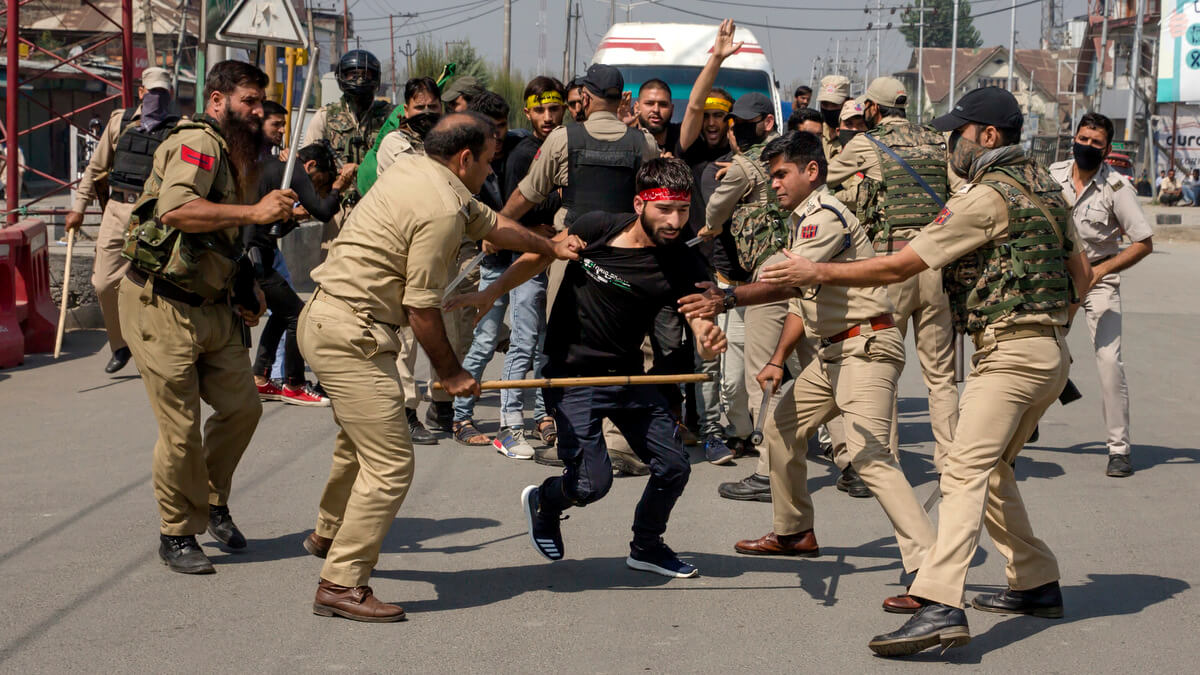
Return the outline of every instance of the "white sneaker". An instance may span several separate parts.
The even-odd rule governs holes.
[[[535,454],[534,448],[525,440],[523,428],[502,428],[497,436],[493,441],[493,446],[500,453],[511,459],[529,460],[533,458]]]

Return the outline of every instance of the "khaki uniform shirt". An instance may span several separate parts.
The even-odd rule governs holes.
[[[541,204],[554,189],[567,186],[568,168],[567,127],[563,125],[555,129],[548,135],[535,156],[527,174],[517,186],[524,198],[534,204]],[[601,111],[590,115],[583,125],[588,134],[601,141],[616,141],[621,139],[629,128],[611,112]],[[660,155],[656,140],[647,132],[643,131],[646,143],[642,155],[643,162]],[[562,225],[566,213],[565,208],[559,210],[555,217],[555,225]]]
[[[117,142],[122,130],[122,119],[125,109],[118,109],[113,111],[100,137],[76,190],[72,211],[84,214],[89,203],[98,197],[96,193],[96,182],[105,179],[111,171]],[[140,120],[140,104],[133,117],[133,121]]]
[[[154,182],[158,176],[157,201],[155,215],[160,217],[197,199],[204,199],[221,204],[244,204],[249,203],[240,193],[238,183],[224,143],[208,130],[196,128],[178,131],[163,141],[155,152],[153,170],[145,191],[147,195],[154,190]],[[237,235],[239,228],[235,226],[221,231]]]
[[[381,142],[377,150],[377,176],[381,176],[385,170],[394,164],[397,158],[407,154],[418,155],[425,155],[423,143],[420,139],[410,135],[403,130],[397,129],[388,133]]]
[[[938,219],[923,228],[909,246],[931,269],[939,269],[990,242],[1008,239],[1008,204],[997,190],[968,182],[952,194]],[[1057,311],[1033,314],[1011,315],[997,320],[990,327],[1003,327],[1022,324],[1067,325],[1068,311],[1064,308]],[[1073,251],[1078,251],[1079,238],[1072,221],[1059,224],[1065,238],[1071,242]]]
[[[841,146],[836,129],[832,133],[832,137],[829,136],[828,126],[823,126],[824,133],[821,136],[822,145],[826,158],[827,162],[831,162],[841,151]]]
[[[825,186],[820,186],[789,216],[792,229],[789,246],[792,252],[816,262],[847,262],[875,257],[871,242],[851,210],[833,197]],[[803,289],[801,296],[790,301],[789,312],[803,317],[806,334],[818,338],[828,338],[871,319],[895,311],[884,287],[854,287],[824,285]],[[845,227],[837,216],[822,205],[832,206],[846,221]]]
[[[1076,194],[1072,173],[1074,159],[1052,164],[1049,168],[1051,175],[1063,187],[1063,196],[1072,207],[1071,220],[1080,239],[1085,254],[1091,262],[1115,255],[1119,252],[1122,234],[1134,242],[1149,239],[1153,234],[1137,199],[1136,191],[1128,179],[1104,162],[1080,194]]]
[[[855,136],[828,162],[827,183],[831,189],[841,188],[844,182],[858,175],[879,181],[883,180],[877,146],[867,137],[865,132]],[[909,123],[906,119],[898,117],[887,117],[880,122],[880,126],[894,126]]]
[[[403,308],[439,308],[451,271],[457,271],[456,259],[463,236],[475,241],[487,235],[496,224],[496,213],[476,200],[457,176],[440,163],[426,156],[402,156],[379,180],[356,207],[329,249],[327,260],[310,275],[325,292],[348,303],[357,312],[379,322],[399,326],[409,324]]]
[[[766,168],[759,164],[758,168],[762,169],[761,174],[753,168],[749,168],[744,165],[745,158],[738,160],[736,155],[726,170],[724,177],[710,196],[706,205],[706,226],[714,232],[721,232],[723,224],[731,218],[740,203],[752,204],[766,199],[769,183]],[[769,142],[779,135],[772,132],[763,142]]]
[[[326,137],[327,107],[322,107],[313,114],[305,131],[301,147],[305,147]]]

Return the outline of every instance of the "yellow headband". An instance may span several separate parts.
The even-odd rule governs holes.
[[[564,104],[564,99],[561,94],[555,91],[547,91],[540,95],[530,95],[526,100],[525,108],[532,108],[541,105],[545,105],[555,103],[560,104]]]
[[[732,104],[726,99],[718,97],[707,97],[705,103],[704,110],[719,110],[728,114],[731,110]]]

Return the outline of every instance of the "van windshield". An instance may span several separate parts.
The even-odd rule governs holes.
[[[638,90],[644,82],[656,78],[667,82],[671,89],[672,99],[675,105],[672,122],[681,122],[686,111],[687,101],[691,94],[692,87],[702,68],[695,66],[659,66],[613,65],[620,70],[625,82],[625,89],[632,92],[636,100]],[[771,93],[771,83],[766,71],[723,69],[718,74],[715,86],[727,90],[735,99],[751,91],[762,93],[773,100]]]

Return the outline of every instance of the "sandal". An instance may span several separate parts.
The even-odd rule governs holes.
[[[466,420],[453,422],[453,433],[456,440],[461,444],[469,446],[484,446],[492,444],[490,438],[478,430],[475,426],[473,420]]]
[[[545,443],[549,445],[554,445],[557,439],[557,431],[555,422],[553,417],[548,416],[541,419],[537,424],[537,432],[540,439]]]

